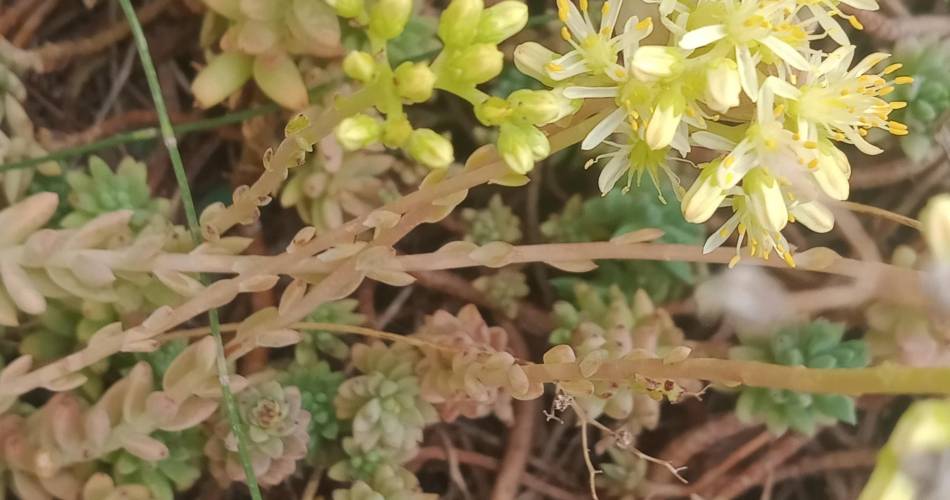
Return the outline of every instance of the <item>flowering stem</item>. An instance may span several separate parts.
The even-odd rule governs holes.
[[[120,4],[129,23],[130,29],[136,45],[159,121],[162,139],[170,158],[181,195],[190,231],[196,244],[200,244],[202,240],[198,219],[180,152],[177,146],[177,140],[166,108],[155,68],[150,55],[146,38],[132,6],[130,0],[120,0]],[[243,429],[233,394],[230,389],[228,367],[219,326],[219,320],[216,308],[210,308],[208,312],[209,326],[217,348],[216,356],[218,375],[231,429],[238,441],[238,451],[244,470],[248,487],[253,500],[262,500],[246,442],[247,439]]]
[[[782,389],[805,393],[842,394],[852,395],[873,394],[924,394],[943,395],[950,394],[950,368],[932,367],[912,367],[890,364],[858,369],[819,369],[754,362],[708,358],[692,358],[678,363],[666,364],[660,359],[623,360],[604,363],[588,380],[629,381],[636,375],[659,379],[685,379],[702,380],[732,386],[741,384],[746,386]],[[561,363],[557,364],[532,364],[523,367],[531,382],[550,383],[583,379],[580,369],[576,363]]]

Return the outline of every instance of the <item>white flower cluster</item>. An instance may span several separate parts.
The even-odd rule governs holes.
[[[835,17],[846,19],[855,29],[862,29],[856,18],[840,12],[837,0],[659,0],[656,31],[653,17],[621,19],[622,0],[605,0],[596,24],[587,0],[557,0],[559,19],[564,23],[561,34],[573,49],[561,55],[530,41],[516,50],[517,67],[572,99],[599,100],[613,110],[586,136],[581,147],[587,151],[605,143],[611,150],[596,157],[591,163],[604,161],[599,180],[600,191],[608,192],[626,175],[626,187],[647,173],[659,189],[663,172],[681,198],[684,217],[695,224],[707,221],[719,207],[729,207],[733,214],[707,241],[704,251],[712,251],[738,231],[736,263],[744,243],[752,256],[768,257],[773,251],[794,266],[790,246],[781,233],[788,223],[797,221],[816,232],[828,232],[835,222],[827,202],[849,197],[850,164],[837,144],[849,142],[868,155],[882,152],[865,139],[870,129],[879,128],[899,136],[907,133],[906,125],[887,119],[890,112],[906,104],[882,100],[898,84],[912,83],[909,77],[888,78],[900,65],[891,65],[876,73],[872,70],[889,55],[875,52],[852,66],[855,49]],[[694,145],[716,152],[717,158],[699,166],[699,175],[689,188],[682,187],[670,168],[671,161],[682,160]],[[828,37],[840,46],[828,54],[812,46],[811,41]],[[841,0],[852,8],[877,9],[875,0]]]

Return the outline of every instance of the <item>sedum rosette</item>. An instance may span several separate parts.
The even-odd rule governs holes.
[[[242,422],[246,427],[247,443],[252,464],[259,483],[265,486],[277,484],[291,475],[296,469],[296,461],[306,456],[309,438],[307,432],[311,418],[309,413],[303,409],[300,391],[295,387],[284,387],[274,381],[268,381],[246,389],[236,396]],[[213,427],[213,435],[205,447],[205,453],[209,457],[211,474],[222,484],[245,480],[245,474],[239,458],[237,437],[232,433],[226,417],[222,415]]]

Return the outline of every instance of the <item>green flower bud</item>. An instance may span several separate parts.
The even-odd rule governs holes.
[[[336,136],[342,146],[347,150],[351,151],[359,149],[379,141],[382,131],[382,127],[376,119],[364,114],[358,114],[345,119],[336,127]]]
[[[498,150],[508,167],[518,174],[525,174],[533,169],[535,162],[544,158],[550,153],[550,145],[546,136],[540,130],[533,126],[516,124],[508,122],[501,125],[497,145]]]
[[[368,53],[361,51],[355,51],[348,54],[343,62],[343,69],[345,74],[349,77],[360,82],[367,83],[374,79],[377,73],[376,63],[373,57]]]
[[[497,126],[504,122],[511,114],[512,110],[506,100],[493,96],[474,106],[474,111],[477,119],[483,124],[487,126]]]
[[[395,69],[394,76],[397,93],[404,99],[412,103],[419,103],[428,100],[432,95],[436,77],[427,64],[422,62],[414,63],[408,61],[401,64]]]
[[[447,139],[430,129],[417,129],[410,134],[406,148],[406,152],[414,159],[420,163],[430,168],[437,169],[447,168],[451,164],[454,159],[453,148],[451,143]]]
[[[382,141],[384,145],[390,148],[400,148],[405,144],[412,132],[411,124],[405,116],[397,116],[394,114],[389,116],[383,128],[382,137]]]
[[[485,10],[479,19],[475,41],[479,42],[497,44],[512,36],[524,28],[529,16],[527,7],[523,2],[515,0],[504,0]]]
[[[554,122],[576,111],[571,100],[556,92],[544,90],[535,90],[523,89],[514,92],[509,96],[508,101],[512,108],[514,115],[536,125],[542,125]]]
[[[452,59],[449,70],[451,75],[456,81],[478,84],[488,81],[500,74],[503,64],[503,53],[493,44],[475,44],[464,49]]]
[[[364,0],[327,0],[327,4],[334,8],[336,12],[340,17],[349,18],[354,18],[359,16],[364,13],[364,6],[365,8]]]
[[[383,40],[389,40],[397,37],[404,29],[412,12],[412,0],[377,0],[370,9],[369,16],[369,34]]]
[[[469,44],[474,40],[480,24],[477,20],[482,14],[484,6],[482,0],[452,0],[441,16],[438,29],[438,36],[446,46],[462,47]]]

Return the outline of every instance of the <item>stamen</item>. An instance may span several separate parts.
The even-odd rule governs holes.
[[[900,85],[913,83],[914,80],[913,77],[907,76],[901,76],[894,79],[894,84]]]
[[[894,110],[905,108],[907,106],[907,102],[903,101],[894,101],[889,104],[889,107]]]
[[[848,20],[852,27],[853,27],[858,30],[863,30],[864,28],[863,24],[858,20],[856,16],[852,15],[848,17]]]
[[[635,24],[635,28],[639,31],[644,31],[649,28],[652,24],[652,19],[651,17],[647,17]]]
[[[568,0],[557,0],[558,16],[559,20],[563,23],[567,22],[569,14]]]
[[[883,70],[882,74],[886,75],[894,72],[902,68],[903,64],[899,63],[895,63],[888,66]]]
[[[588,4],[588,0],[579,0],[579,6],[581,11],[586,13],[588,10],[589,5]],[[603,5],[606,5],[606,1],[605,4]]]
[[[562,26],[561,31],[561,37],[566,41],[570,42],[572,39],[571,34],[569,30],[566,26]]]

